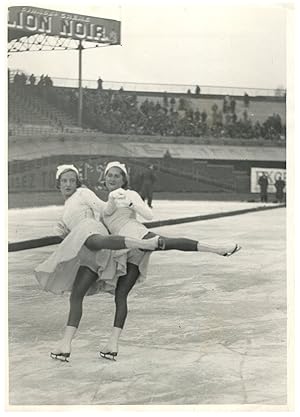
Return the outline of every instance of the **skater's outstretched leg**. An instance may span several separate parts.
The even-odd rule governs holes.
[[[181,237],[177,238],[173,238],[162,236],[160,234],[158,244],[159,245],[157,250],[170,250],[191,251],[195,251],[213,253],[223,256],[230,256],[234,253],[238,252],[241,248],[238,244],[222,245],[213,245],[190,239]],[[156,235],[153,232],[149,232],[144,238],[145,239],[152,238]]]

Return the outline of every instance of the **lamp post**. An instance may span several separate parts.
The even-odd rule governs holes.
[[[78,85],[78,126],[81,127],[82,127],[82,50],[84,49],[82,45],[82,41],[80,39],[79,42],[78,46],[79,54],[79,66]]]

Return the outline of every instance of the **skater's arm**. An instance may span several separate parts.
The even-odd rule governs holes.
[[[132,190],[127,190],[126,195],[127,198],[129,202],[129,207],[144,218],[144,219],[148,220],[152,220],[153,218],[153,213],[151,209],[142,199],[138,193]]]
[[[53,230],[55,234],[56,235],[60,236],[63,240],[70,232],[70,231],[67,227],[63,221],[59,221],[54,227]]]
[[[81,189],[81,195],[85,203],[86,204],[95,212],[102,213],[106,203],[98,197],[97,196],[94,192],[87,188],[83,188],[85,189]]]

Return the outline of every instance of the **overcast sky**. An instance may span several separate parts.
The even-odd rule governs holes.
[[[275,2],[260,2],[261,6],[252,1],[252,7],[241,1],[233,3],[226,2],[218,3],[176,1],[171,4],[164,1],[139,1],[140,6],[128,1],[110,2],[111,6],[107,7],[103,1],[91,2],[63,1],[59,3],[33,0],[24,2],[9,2],[9,5],[27,5],[121,20],[122,46],[117,46],[85,50],[83,54],[83,79],[94,80],[100,75],[103,80],[129,82],[184,84],[195,85],[230,86],[273,89],[279,86],[286,87],[287,6],[283,3],[276,6]],[[78,53],[74,51],[60,51],[58,52],[31,52],[11,54],[8,60],[10,68],[22,69],[29,73],[46,74],[55,77],[76,79],[78,75]]]

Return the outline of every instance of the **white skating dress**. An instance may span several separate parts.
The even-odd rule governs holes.
[[[104,236],[109,235],[108,231],[101,222],[97,220],[106,204],[101,200],[89,189],[81,187],[77,189],[73,195],[68,198],[65,202],[62,218],[61,227],[66,228],[70,231],[65,238],[51,255],[41,264],[35,269],[35,275],[42,289],[56,294],[60,294],[71,291],[77,273],[80,266],[87,266],[98,275],[98,279],[88,290],[87,295],[91,295],[102,291],[114,293],[118,277],[125,275],[128,249],[112,250],[104,249],[97,251],[91,251],[83,244],[88,237],[95,234],[100,234]]]
[[[125,199],[121,200],[116,199],[109,202],[102,211],[102,218],[103,222],[111,234],[116,234],[127,237],[141,239],[150,232],[141,222],[137,220],[137,213],[147,220],[153,220],[153,215],[152,210],[147,206],[138,193],[132,190],[122,190],[125,194]],[[149,258],[152,252],[147,251],[147,252],[137,249],[131,249],[128,254],[128,262],[138,266],[140,274],[137,280],[140,283],[146,279],[149,260]]]

